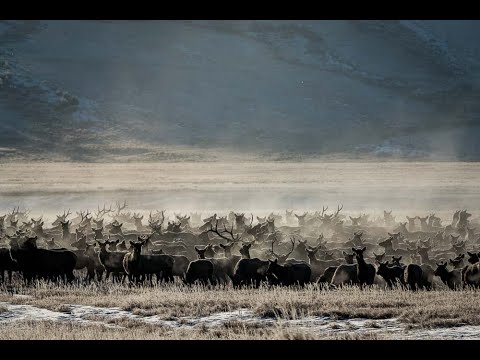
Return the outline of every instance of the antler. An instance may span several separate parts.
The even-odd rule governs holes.
[[[213,228],[212,223],[208,232],[213,232],[222,238],[228,241],[234,242],[235,243],[241,241],[242,237],[241,235],[237,235],[236,238],[233,233],[233,224],[231,230],[227,230],[226,226],[224,224],[224,230],[221,232],[218,231],[218,221],[217,219],[215,226],[215,228]],[[224,236],[223,233],[226,233],[230,235],[230,239]]]
[[[333,216],[334,218],[338,216],[339,212],[343,209],[343,203],[340,208],[339,204],[337,207],[337,210]]]
[[[63,217],[66,221],[66,219],[70,214],[71,216],[71,211],[69,208],[67,212],[64,211]]]
[[[127,207],[127,203],[125,199],[123,206],[122,204],[121,206],[119,202],[116,202],[117,211],[117,215],[120,215],[121,211],[125,209]]]
[[[323,217],[325,213],[326,210],[328,210],[328,206],[326,207],[322,206],[322,212],[320,216],[321,217]]]
[[[99,205],[97,206],[98,210],[96,213],[94,210],[95,217],[98,219],[100,219],[108,213],[113,212],[112,205],[110,205],[109,209],[106,209],[106,206],[105,203],[103,209],[100,209]]]
[[[291,235],[290,240],[292,244],[292,247],[289,253],[284,256],[287,257],[294,251],[295,245],[296,240],[294,236],[292,236]]]
[[[76,213],[81,216],[81,223],[83,223],[86,219],[87,221],[88,216],[92,214],[87,210],[88,211],[84,211],[76,212]]]
[[[14,206],[12,213],[11,214],[12,217],[14,217],[19,214],[19,206],[15,208]]]
[[[274,243],[277,242],[277,239],[275,234],[273,241],[272,239],[271,245],[272,249],[271,250],[271,254],[275,256],[277,259],[281,256],[277,254],[274,251]]]

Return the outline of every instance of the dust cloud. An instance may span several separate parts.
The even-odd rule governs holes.
[[[420,215],[435,212],[445,220],[450,220],[453,209],[468,208],[475,215],[480,203],[480,164],[461,162],[321,162],[303,163],[264,162],[207,163],[166,163],[91,164],[83,163],[35,163],[3,164],[0,170],[0,212],[7,212],[15,206],[31,209],[31,216],[43,215],[50,218],[68,208],[75,210],[95,209],[100,206],[126,200],[128,205],[126,210],[147,213],[151,210],[167,209],[167,213],[180,212],[223,213],[231,210],[262,215],[273,211],[285,215],[285,208],[296,212],[321,210],[324,205],[336,210],[337,204],[344,204],[344,214],[370,213],[374,217],[383,215],[383,210],[392,210],[400,222],[408,212]]]

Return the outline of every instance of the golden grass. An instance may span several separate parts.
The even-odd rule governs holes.
[[[0,300],[16,304],[27,304],[45,308],[55,311],[68,311],[64,304],[76,304],[103,307],[119,307],[140,316],[158,315],[161,319],[168,320],[184,317],[200,317],[240,309],[249,309],[255,312],[258,316],[283,319],[294,319],[309,316],[326,316],[339,319],[358,318],[377,319],[398,318],[401,322],[421,328],[444,327],[463,325],[480,325],[480,317],[477,312],[480,307],[480,292],[474,290],[452,291],[444,290],[411,292],[398,289],[386,290],[376,288],[361,290],[356,287],[333,290],[322,290],[315,286],[309,286],[303,289],[287,288],[270,288],[262,287],[258,289],[246,288],[242,289],[222,288],[207,289],[199,286],[189,288],[181,285],[165,285],[157,287],[130,288],[126,286],[107,284],[66,287],[42,283],[35,287],[20,289],[21,293],[32,297],[18,297],[5,293],[0,293]]]
[[[0,339],[7,340],[27,339],[32,340],[122,340],[126,339],[143,340],[157,340],[161,339],[178,340],[184,339],[199,340],[218,340],[222,339],[233,340],[251,339],[298,340],[324,339],[328,340],[343,339],[377,339],[388,338],[387,335],[367,333],[319,334],[314,334],[298,329],[284,328],[280,326],[263,328],[250,326],[243,323],[214,329],[206,327],[187,329],[182,328],[172,329],[159,326],[146,324],[130,320],[116,322],[116,324],[127,325],[123,328],[110,328],[99,325],[81,325],[73,323],[59,323],[51,321],[25,321],[3,324],[0,328]]]

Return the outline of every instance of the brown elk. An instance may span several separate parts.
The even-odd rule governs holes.
[[[65,222],[68,216],[71,215],[71,212],[69,208],[68,211],[64,211],[63,215],[59,215],[55,216],[58,218],[52,223],[53,228],[54,227],[60,226],[62,222]]]

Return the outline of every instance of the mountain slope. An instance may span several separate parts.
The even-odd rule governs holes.
[[[480,148],[473,139],[478,135],[480,47],[474,35],[480,30],[479,21],[103,21],[0,21],[0,130],[0,158],[98,161],[108,159],[122,161],[145,160],[213,160],[231,156],[252,158],[298,159],[322,156],[352,157],[363,156],[444,159],[480,159]]]

